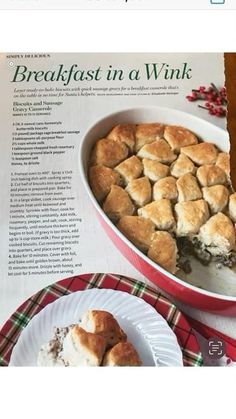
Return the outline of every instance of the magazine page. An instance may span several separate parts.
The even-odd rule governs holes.
[[[234,214],[229,195],[233,196],[229,176],[229,136],[226,130],[226,103],[224,56],[220,53],[198,53],[92,54],[8,53],[0,56],[1,114],[0,152],[2,169],[0,175],[1,199],[1,232],[3,245],[0,251],[1,272],[0,287],[0,323],[4,323],[18,305],[43,288],[63,279],[86,274],[95,274],[92,280],[98,285],[107,280],[96,276],[100,273],[132,278],[172,296],[172,300],[211,311],[215,305],[224,310],[230,299],[236,295],[234,264],[235,233],[233,228]],[[220,238],[212,233],[213,228],[220,232]]]

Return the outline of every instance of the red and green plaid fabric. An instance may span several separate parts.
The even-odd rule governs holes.
[[[30,320],[46,306],[62,296],[78,291],[93,288],[104,288],[124,291],[141,298],[154,307],[166,320],[176,335],[183,354],[184,366],[202,366],[202,356],[200,352],[198,343],[192,329],[183,315],[168,299],[150,287],[141,282],[126,277],[108,274],[86,274],[68,278],[47,287],[37,293],[19,307],[17,311],[11,316],[0,332],[0,366],[8,366],[13,348],[17,341],[22,330],[26,327]]]

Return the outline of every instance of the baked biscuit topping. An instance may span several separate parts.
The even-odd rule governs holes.
[[[142,217],[147,218],[154,222],[155,225],[158,230],[165,230],[169,231],[174,229],[175,225],[175,220],[172,209],[171,202],[170,200],[166,199],[160,199],[162,200],[155,201],[147,205],[142,208],[138,209],[138,214]]]
[[[198,143],[197,137],[190,131],[180,126],[167,126],[164,133],[164,137],[174,151],[179,152],[181,148],[182,147],[194,145]]]
[[[165,165],[157,161],[146,158],[143,158],[142,163],[143,163],[144,171],[144,175],[148,177],[151,181],[155,182],[159,180],[168,176],[169,172],[170,169],[168,165]]]
[[[216,165],[203,165],[198,168],[197,173],[197,178],[201,186],[206,187],[223,184],[221,185],[223,185],[227,183],[227,178],[225,173],[221,168]]]
[[[136,127],[136,131],[135,136],[136,137],[135,148],[136,152],[137,152],[145,145],[153,142],[156,140],[163,138],[164,130],[164,124],[154,123],[152,124],[140,124]]]
[[[167,199],[171,200],[174,202],[177,200],[178,194],[176,183],[176,179],[172,176],[168,176],[156,182],[153,187],[153,198],[154,200]]]
[[[137,155],[141,158],[150,158],[148,159],[159,161],[160,163],[167,164],[172,163],[176,158],[177,157],[171,149],[167,142],[163,139],[161,139],[153,142],[149,144],[143,146],[139,151]]]
[[[173,274],[184,265],[181,261],[185,250],[195,256],[206,265],[212,261],[219,262],[214,258],[220,256],[220,262],[231,268],[236,261],[235,246],[236,195],[232,190],[230,178],[229,154],[221,151],[214,144],[198,138],[196,134],[184,127],[158,123],[122,124],[115,126],[106,137],[96,142],[91,156],[89,174],[90,185],[96,198],[102,205],[104,210],[125,236],[151,259]],[[191,270],[188,265],[186,272]]]
[[[103,205],[103,209],[104,211],[113,222],[117,222],[119,219],[125,215],[131,215],[133,214],[135,209],[133,204],[129,197],[128,193],[122,188],[118,186],[114,185],[113,185],[110,192],[106,198],[106,199]],[[119,202],[119,206],[117,206],[117,201]]]
[[[98,165],[90,167],[89,172],[89,178],[91,187],[96,198],[99,202],[103,200],[110,191],[113,184],[114,185],[120,185],[121,183],[121,179],[119,174],[117,173],[112,169],[102,165]]]
[[[196,168],[194,164],[188,157],[183,154],[180,154],[177,160],[173,162],[170,168],[171,175],[177,178],[178,178],[188,173],[195,174],[196,172]]]
[[[206,142],[202,142],[198,144],[191,146],[181,148],[181,152],[183,153],[190,158],[193,162],[199,166],[209,164],[215,164],[217,159],[218,153],[218,151],[214,145],[210,143]]]
[[[177,269],[176,265],[177,259],[177,248],[176,243],[172,236],[167,232],[161,231],[157,231],[154,235],[150,246],[148,252],[148,257],[168,271],[174,274]]]

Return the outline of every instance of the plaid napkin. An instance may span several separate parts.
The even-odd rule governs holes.
[[[26,327],[30,320],[46,306],[62,296],[78,291],[93,288],[104,288],[117,290],[127,292],[141,298],[154,307],[166,320],[176,335],[183,354],[183,361],[185,366],[201,366],[203,362],[199,346],[195,335],[192,329],[182,313],[165,297],[152,288],[139,281],[122,276],[107,274],[86,274],[65,279],[43,289],[34,295],[20,306],[3,327],[0,333],[0,366],[8,366],[12,350],[18,339],[22,330]]]

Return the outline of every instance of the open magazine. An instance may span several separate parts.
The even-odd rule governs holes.
[[[235,310],[236,303],[235,254],[235,238],[234,223],[236,219],[235,200],[229,173],[229,137],[226,127],[227,100],[225,86],[224,57],[221,53],[187,54],[76,54],[10,53],[0,55],[1,115],[0,155],[1,159],[0,187],[2,192],[1,207],[1,236],[0,323],[4,323],[19,304],[41,289],[63,279],[86,274],[112,274],[115,278],[124,276],[145,283],[197,308],[222,311]]]

